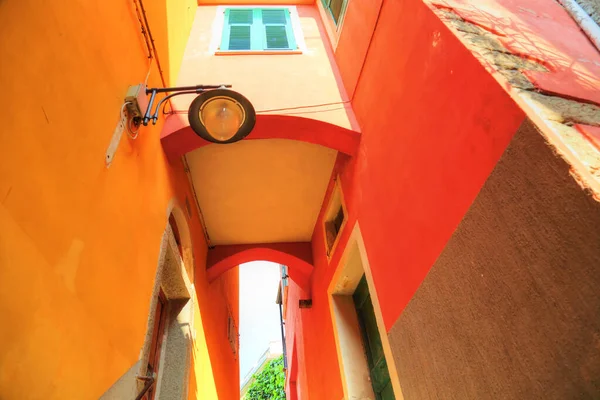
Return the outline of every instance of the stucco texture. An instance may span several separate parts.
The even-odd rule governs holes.
[[[599,310],[600,260],[600,205],[581,189],[569,173],[569,165],[554,153],[528,120],[522,126],[421,286],[389,334],[405,398],[434,399],[591,399],[600,396]]]

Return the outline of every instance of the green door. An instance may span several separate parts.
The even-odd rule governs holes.
[[[353,295],[353,298],[359,321],[370,373],[371,381],[375,395],[376,400],[395,400],[394,395],[381,340],[378,329],[374,311],[365,276],[363,276]]]

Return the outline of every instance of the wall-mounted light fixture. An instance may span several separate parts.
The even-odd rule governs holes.
[[[123,132],[127,131],[128,136],[133,140],[137,139],[140,125],[156,124],[158,119],[161,106],[169,99],[177,95],[190,94],[198,95],[191,103],[188,112],[189,125],[195,133],[205,140],[215,143],[224,144],[236,142],[246,137],[253,130],[256,120],[256,113],[250,101],[242,95],[230,89],[232,85],[203,85],[163,88],[147,88],[143,83],[129,87],[120,111],[120,118],[115,128],[105,155],[106,166],[109,167],[113,161]],[[169,93],[165,97],[155,104],[156,96],[160,93]]]
[[[161,106],[169,99],[177,95],[190,94],[199,94],[189,106],[188,115],[190,126],[197,135],[210,142],[224,144],[236,142],[246,137],[253,130],[256,120],[256,113],[250,101],[241,94],[230,89],[232,85],[199,85],[194,86],[163,88],[149,88],[145,90],[146,95],[151,95],[144,115],[140,118],[142,125],[147,125],[151,121],[156,124]],[[156,95],[160,93],[170,93],[158,102],[153,112]]]

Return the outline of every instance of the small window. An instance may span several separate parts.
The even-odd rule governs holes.
[[[344,211],[340,204],[340,206],[332,219],[325,222],[325,224],[327,235],[327,240],[328,246],[331,250],[335,241],[341,230],[341,227],[344,220]]]
[[[220,51],[240,52],[247,51],[291,51],[297,48],[291,21],[289,9],[285,8],[226,8]]]
[[[336,25],[339,25],[345,12],[348,0],[321,0],[324,7],[331,15]]]
[[[327,257],[331,257],[339,239],[342,230],[347,218],[346,212],[343,200],[343,197],[339,183],[337,179],[325,214],[324,223],[324,228]]]

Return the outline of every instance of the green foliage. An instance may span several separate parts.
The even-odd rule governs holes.
[[[284,387],[285,383],[285,374],[283,370],[283,355],[278,358],[270,361],[261,372],[253,376],[255,380],[251,385],[248,390],[245,398],[248,400],[285,400],[285,391]]]

